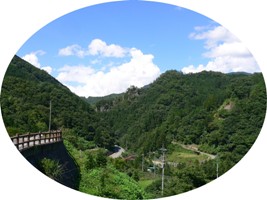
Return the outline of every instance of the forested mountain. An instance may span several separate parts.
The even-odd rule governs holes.
[[[44,131],[48,130],[50,106],[50,100],[52,107],[52,116],[51,129],[68,128],[73,128],[80,132],[88,133],[91,123],[95,121],[95,113],[91,106],[73,93],[67,88],[46,72],[35,67],[16,56],[15,55],[8,68],[3,81],[1,95],[1,105],[2,113],[5,125],[10,135],[17,133]]]
[[[98,145],[108,147],[118,140],[123,146],[146,153],[159,148],[163,145],[167,146],[174,140],[189,144],[199,144],[202,149],[211,153],[217,153],[223,151],[235,152],[242,155],[251,147],[261,129],[266,111],[266,93],[264,80],[261,73],[250,74],[240,73],[223,74],[216,72],[204,72],[186,75],[176,71],[167,71],[151,84],[141,89],[132,86],[124,93],[117,96],[109,96],[103,98],[95,104],[96,113],[88,102],[74,94],[67,88],[43,70],[38,69],[15,55],[7,70],[2,86],[1,105],[4,122],[10,134],[48,130],[49,110],[50,100],[52,104],[52,129],[63,128],[75,129],[78,134],[90,140],[94,140]]]
[[[189,74],[185,75],[176,71],[167,71],[148,87],[139,89],[134,87],[130,88],[125,94],[124,98],[113,105],[112,109],[102,115],[109,124],[110,128],[120,139],[122,145],[135,150],[146,153],[154,151],[158,149],[163,145],[168,146],[173,140],[189,144],[198,144],[202,150],[215,154],[231,152],[228,157],[231,161],[233,166],[249,149],[253,144],[259,133],[264,120],[266,109],[266,91],[263,77],[261,73],[249,74],[240,73],[226,74],[214,72],[203,72],[196,74]]]
[[[93,105],[95,105],[97,102],[102,101],[109,100],[113,100],[118,97],[122,95],[123,94],[111,94],[106,96],[100,97],[93,97],[89,96],[88,98],[84,98],[87,102]]]
[[[87,99],[79,97],[47,73],[35,67],[16,56],[15,56],[9,65],[3,81],[1,93],[1,108],[4,122],[10,136],[19,133],[47,131],[49,122],[50,101],[52,106],[52,129],[64,129],[63,135],[65,144],[81,169],[80,191],[111,198],[128,198],[131,192],[131,198],[156,198],[160,197],[161,178],[157,175],[153,176],[142,169],[144,166],[150,169],[153,164],[151,154],[158,158],[161,152],[158,150],[163,146],[167,149],[166,158],[178,163],[176,167],[166,164],[166,179],[164,197],[188,191],[207,183],[216,178],[215,166],[219,159],[220,166],[219,175],[223,174],[238,162],[253,145],[261,129],[266,111],[266,89],[262,73],[249,74],[245,73],[236,73],[226,74],[215,72],[203,72],[195,74],[185,74],[172,70],[165,72],[151,84],[141,88],[132,86],[124,93],[101,98]],[[126,156],[133,154],[134,161],[129,161],[125,159],[106,159],[106,149],[111,150],[115,143],[127,149]],[[182,148],[186,145],[196,145],[198,150],[215,155],[211,158],[201,157],[195,152]],[[161,169],[154,166],[153,170],[159,173]],[[98,181],[92,187],[92,178]],[[120,188],[116,190],[118,183],[123,183]],[[95,150],[101,150],[99,154],[95,155]],[[93,107],[88,101],[93,102]]]

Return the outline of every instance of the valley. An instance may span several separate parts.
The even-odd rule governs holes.
[[[5,125],[10,137],[20,134],[46,132],[51,124],[51,130],[62,130],[63,144],[79,168],[80,177],[78,183],[77,190],[86,193],[107,198],[124,199],[151,199],[180,194],[202,186],[222,175],[238,163],[249,150],[257,138],[264,120],[266,109],[266,89],[262,73],[247,74],[241,73],[224,74],[217,72],[205,71],[194,74],[185,74],[174,70],[170,70],[163,73],[152,83],[142,88],[131,86],[124,93],[98,98],[91,98],[79,97],[45,71],[38,69],[15,55],[9,66],[4,79],[1,92],[1,109]],[[43,164],[45,168],[44,172],[49,171],[49,162],[54,162],[45,160],[48,164]],[[164,165],[164,191],[162,191],[162,183],[163,169]],[[166,149],[163,156],[162,147]],[[52,110],[49,109],[52,101]],[[49,121],[50,111],[52,117]],[[61,167],[55,162],[56,167]]]

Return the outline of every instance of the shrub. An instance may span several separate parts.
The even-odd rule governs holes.
[[[61,178],[62,175],[64,170],[63,169],[62,165],[60,165],[58,161],[46,158],[45,158],[40,161],[40,167],[42,172],[49,177],[57,181]]]

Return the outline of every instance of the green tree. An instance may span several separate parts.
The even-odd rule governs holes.
[[[64,172],[63,166],[58,162],[58,161],[46,158],[45,158],[40,161],[40,168],[43,173],[49,177],[57,181],[61,178]]]
[[[96,166],[101,167],[105,167],[107,164],[107,158],[105,154],[101,151],[100,150],[97,154],[96,159]]]
[[[139,175],[137,170],[134,170],[133,173],[132,177],[135,181],[139,181],[140,179]]]
[[[86,170],[90,170],[96,167],[96,162],[93,156],[92,156],[89,152],[86,156],[85,166]]]
[[[111,136],[106,130],[101,130],[100,132],[96,133],[95,137],[94,138],[95,143],[99,146],[104,148],[111,149],[114,145],[114,138],[112,137]]]

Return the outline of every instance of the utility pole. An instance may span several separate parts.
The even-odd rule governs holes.
[[[163,197],[164,191],[164,168],[165,162],[164,164],[165,160],[165,152],[168,150],[164,148],[164,146],[160,149],[162,152],[162,189],[161,194]]]
[[[50,101],[50,107],[49,120],[49,133],[51,130],[51,118],[52,106],[51,99]]]
[[[218,179],[219,175],[219,165],[218,160],[218,156],[217,154],[216,163],[216,176]]]
[[[144,152],[142,155],[142,173],[144,170]]]

